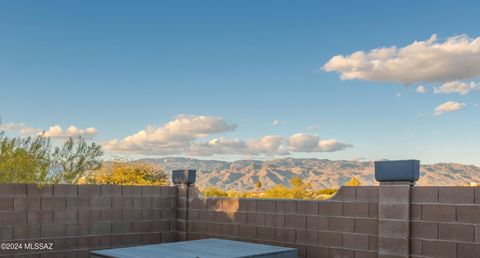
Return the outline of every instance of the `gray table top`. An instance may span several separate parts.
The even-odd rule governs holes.
[[[231,258],[254,257],[258,255],[277,254],[296,252],[296,248],[290,248],[266,245],[235,241],[210,238],[212,239],[207,239],[170,243],[158,244],[121,248],[93,251],[91,253],[101,257],[130,258],[144,258],[148,257],[167,258]]]

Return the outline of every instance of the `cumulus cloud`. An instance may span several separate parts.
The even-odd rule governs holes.
[[[285,123],[279,120],[275,119],[276,120],[273,120],[271,124],[272,126],[276,126],[284,124]]]
[[[321,68],[328,72],[339,72],[342,80],[349,80],[356,79],[372,81],[389,82],[408,84],[422,82],[444,82],[470,79],[480,77],[480,37],[475,38],[471,38],[466,35],[462,35],[450,37],[443,41],[439,41],[436,35],[432,35],[429,39],[421,41],[416,41],[406,46],[400,48],[396,46],[378,48],[368,51],[358,51],[346,56],[341,55],[337,55],[332,58]]]
[[[72,125],[67,128],[64,130],[61,126],[57,125],[53,125],[46,131],[39,133],[46,137],[55,138],[61,138],[78,137],[91,138],[94,136],[98,133],[96,129],[92,127],[87,128],[83,129]]]
[[[434,93],[437,94],[443,94],[458,93],[462,95],[467,95],[470,91],[475,90],[480,88],[480,86],[478,83],[474,82],[473,81],[468,83],[468,82],[459,81],[457,80],[458,81],[453,81],[445,83],[438,87],[434,87]]]
[[[321,140],[317,135],[304,141],[307,146],[310,139],[316,147],[310,149],[295,147],[290,148],[290,138],[287,139],[281,136],[273,135],[269,135],[256,139],[228,139],[224,137],[218,137],[208,140],[206,138],[218,133],[224,133],[235,130],[237,126],[233,124],[229,124],[222,117],[202,116],[190,116],[182,115],[160,127],[154,126],[150,126],[132,135],[120,140],[114,139],[104,144],[105,149],[115,152],[124,152],[148,155],[185,155],[208,156],[218,154],[243,155],[264,155],[268,156],[283,155],[288,155],[292,152],[329,152],[341,150],[352,146],[348,144],[344,144],[335,140]],[[182,120],[181,124],[178,120]]]
[[[79,137],[90,138],[94,136],[98,133],[96,129],[92,127],[83,129],[72,125],[64,130],[61,126],[57,125],[52,126],[47,130],[43,130],[38,128],[30,127],[23,123],[10,123],[8,124],[0,125],[0,131],[15,132],[25,136],[30,135],[41,135],[46,137],[55,138],[60,138]]]
[[[350,144],[346,144],[333,139],[322,140],[319,136],[311,135],[300,133],[292,135],[288,139],[288,149],[295,152],[331,152],[343,150],[349,147],[354,147]]]
[[[428,91],[426,87],[422,85],[420,85],[416,88],[416,92],[422,94],[426,93]]]
[[[465,103],[461,103],[450,101],[445,103],[444,103],[436,107],[435,110],[434,114],[437,116],[441,115],[447,112],[451,112],[456,111],[463,109],[466,105]]]

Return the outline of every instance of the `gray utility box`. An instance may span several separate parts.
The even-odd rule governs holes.
[[[189,185],[190,184],[194,184],[196,180],[196,170],[172,170],[172,182],[175,184],[185,184]]]
[[[375,179],[380,182],[391,181],[407,181],[414,182],[419,179],[420,161],[418,160],[398,160],[394,161],[375,161]]]
[[[131,247],[94,251],[91,252],[91,258],[103,258],[107,257],[112,258],[257,258],[298,258],[298,253],[296,248],[290,248],[267,245],[228,240],[216,239],[207,239],[170,243],[159,244]]]

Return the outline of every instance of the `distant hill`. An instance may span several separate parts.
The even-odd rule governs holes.
[[[197,181],[196,185],[200,187],[215,186],[225,189],[244,190],[253,190],[257,181],[261,181],[265,188],[280,184],[288,185],[289,179],[294,176],[299,176],[306,182],[311,182],[314,188],[335,188],[341,186],[352,177],[358,177],[364,185],[376,185],[373,175],[374,167],[372,161],[355,161],[316,159],[302,159],[286,158],[263,161],[257,160],[242,160],[231,162],[212,160],[201,160],[185,158],[168,157],[155,159],[142,159],[142,161],[158,165],[167,171],[175,169],[197,169]],[[439,163],[430,165],[421,165],[421,177],[417,185],[464,185],[473,182],[480,182],[480,167],[453,163]]]

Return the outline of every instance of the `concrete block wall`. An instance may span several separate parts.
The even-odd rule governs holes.
[[[89,250],[123,246],[176,241],[176,223],[177,187],[156,187],[100,185],[49,185],[41,186],[21,184],[2,184],[0,188],[0,243],[53,243],[53,250],[0,250],[0,257],[89,257]]]
[[[480,187],[412,187],[411,212],[411,257],[430,257],[441,258],[443,257],[454,258],[480,257]]]
[[[300,257],[316,258],[321,257],[377,257],[378,247],[378,187],[372,186],[362,186],[358,187],[342,187],[336,195],[330,200],[324,201],[301,200],[259,199],[214,198],[203,199],[190,197],[187,219],[187,236],[189,240],[213,237],[292,247],[298,248]]]

